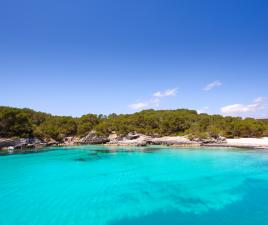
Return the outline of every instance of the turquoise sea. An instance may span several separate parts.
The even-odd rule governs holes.
[[[101,146],[81,146],[77,147],[68,147],[50,148],[39,153],[19,154],[0,156],[0,225],[148,225],[268,225],[268,151],[262,150],[242,150],[226,148],[171,148],[155,146],[140,148],[107,147]]]

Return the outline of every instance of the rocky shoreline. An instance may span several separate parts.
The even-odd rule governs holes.
[[[86,136],[81,138],[75,137],[66,137],[62,142],[58,142],[54,140],[50,140],[44,141],[37,138],[0,138],[0,149],[9,149],[37,148],[41,148],[49,146],[71,146],[75,145],[98,144],[103,144],[107,146],[138,146],[155,145],[178,146],[200,146],[206,143],[224,143],[225,139],[224,138],[214,139],[210,139],[202,140],[200,139],[190,140],[186,137],[177,136],[171,137],[172,136],[159,137],[155,137],[147,136],[142,134],[134,133],[130,133],[124,136],[121,136],[114,134],[109,135],[109,137],[99,136],[94,132],[89,132]]]
[[[73,136],[74,137],[66,137],[62,142],[58,142],[54,140],[48,140],[44,141],[37,138],[0,138],[0,149],[4,150],[23,149],[40,149],[49,146],[63,146],[86,145],[90,145],[103,144],[107,146],[134,146],[161,145],[179,147],[197,147],[201,146],[220,147],[227,147],[250,148],[261,148],[268,149],[268,138],[263,141],[255,141],[260,139],[252,139],[247,144],[247,139],[227,139],[223,137],[204,139],[196,138],[191,140],[186,136],[174,136],[154,137],[141,134],[137,133],[130,133],[124,136],[121,136],[114,133],[107,136],[109,137],[99,136],[94,132],[89,132],[86,136],[81,138]]]
[[[162,137],[153,137],[135,133],[129,133],[129,134],[123,137],[112,135],[109,136],[109,141],[104,145],[111,146],[139,146],[156,145],[177,146],[201,146],[201,142],[197,140],[192,140],[192,141],[185,137],[176,136],[172,137],[168,136]]]

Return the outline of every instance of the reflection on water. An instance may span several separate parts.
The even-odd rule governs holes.
[[[219,149],[197,149],[193,150],[157,147],[131,148],[124,148],[92,146],[71,147],[66,151],[60,148],[41,154],[19,155],[13,155],[6,157],[0,157],[0,170],[5,172],[0,174],[0,211],[5,212],[0,218],[0,225],[38,225],[72,225],[108,225],[157,224],[161,225],[186,224],[210,225],[214,224],[253,225],[265,225],[268,218],[268,177],[267,170],[268,154],[253,151],[249,152]]]

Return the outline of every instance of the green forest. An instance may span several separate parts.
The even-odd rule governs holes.
[[[156,136],[177,135],[189,135],[189,137],[197,137],[204,138],[222,136],[229,138],[242,137],[259,137],[268,136],[268,120],[258,120],[253,118],[227,117],[219,115],[198,114],[195,110],[182,109],[172,110],[146,110],[131,114],[118,114],[103,115],[87,114],[80,117],[60,116],[55,116],[47,113],[39,112],[26,108],[22,109],[2,106],[0,109],[0,137],[19,137],[23,138],[30,137],[37,137],[44,140],[54,139],[61,142],[66,136],[77,136],[81,137],[86,135],[90,131],[95,130],[99,136],[108,136],[110,133],[115,132],[120,135],[124,135],[130,132],[136,132],[148,135]]]

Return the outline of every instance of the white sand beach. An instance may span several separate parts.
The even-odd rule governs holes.
[[[268,148],[268,137],[263,137],[265,138],[245,138],[231,139],[227,139],[227,144],[225,144],[229,146],[240,147],[246,147],[263,148]]]

